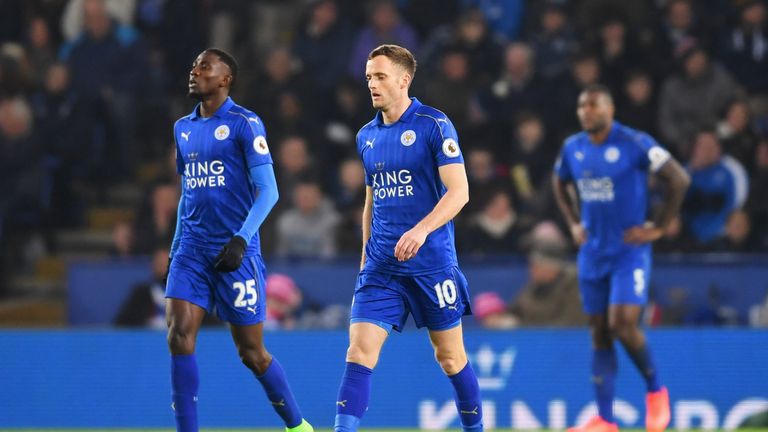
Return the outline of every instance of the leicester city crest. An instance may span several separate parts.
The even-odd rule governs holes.
[[[415,142],[416,138],[416,133],[412,130],[406,130],[406,131],[402,133],[400,138],[402,145],[406,146],[410,146]]]

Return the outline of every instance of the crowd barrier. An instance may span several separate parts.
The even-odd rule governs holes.
[[[50,427],[87,428],[140,427],[172,427],[168,356],[163,331],[100,330],[0,330],[0,427]],[[559,428],[579,422],[595,412],[589,373],[590,357],[589,336],[584,328],[506,331],[466,331],[466,346],[480,381],[486,426],[522,429]],[[647,333],[664,383],[670,388],[674,428],[733,429],[754,414],[768,409],[768,331],[744,329],[652,330]],[[435,430],[459,426],[450,384],[435,362],[425,331],[410,330],[402,334],[394,333],[387,342],[372,381],[373,394],[363,423],[368,427],[418,427]],[[200,423],[208,427],[280,427],[279,421],[254,377],[240,363],[227,330],[206,330],[200,334],[197,354],[201,377],[199,399]],[[331,427],[334,417],[337,388],[343,370],[347,336],[345,332],[274,332],[266,335],[268,347],[285,368],[305,417],[320,427]],[[615,413],[621,426],[644,427],[644,383],[621,349]]]
[[[696,255],[683,257],[669,256],[656,257],[651,277],[650,296],[663,308],[675,301],[681,301],[680,294],[685,295],[684,304],[691,312],[719,307],[729,308],[735,313],[734,320],[740,324],[747,324],[750,307],[763,302],[768,294],[768,256],[720,255]],[[150,279],[150,265],[146,258],[73,263],[68,269],[68,322],[74,326],[103,325],[111,323],[120,306],[135,284]],[[319,304],[350,304],[359,261],[348,259],[331,261],[295,261],[267,260],[268,271],[286,273],[295,279],[308,302]],[[461,266],[468,279],[472,293],[490,290],[497,291],[506,299],[512,299],[527,280],[526,262],[520,257],[496,258],[479,261],[461,260]]]

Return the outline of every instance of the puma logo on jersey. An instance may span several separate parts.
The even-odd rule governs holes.
[[[371,147],[369,148],[373,149],[375,140],[375,138],[371,140],[366,140],[366,146]]]
[[[189,141],[189,137],[191,133],[191,131],[185,132],[187,133],[182,132],[181,135],[186,141]]]
[[[342,401],[338,401],[337,400],[336,405],[343,407],[346,407],[347,400],[343,400]]]

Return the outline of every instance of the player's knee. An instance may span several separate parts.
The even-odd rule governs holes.
[[[352,363],[356,363],[372,369],[374,368],[378,360],[378,354],[369,350],[367,350],[362,347],[358,345],[353,345],[348,348],[346,357],[346,361]]]
[[[638,327],[636,323],[626,321],[622,320],[617,320],[610,323],[610,333],[616,338],[625,343],[629,341],[633,340],[634,336],[638,330]]]
[[[194,353],[195,346],[195,342],[194,338],[190,332],[188,332],[177,326],[172,325],[169,329],[167,338],[167,342],[171,353],[177,355],[186,355]]]
[[[247,348],[239,348],[238,352],[241,362],[249,369],[261,376],[268,368],[271,362],[271,356],[265,349]]]
[[[467,362],[466,355],[460,352],[444,352],[437,350],[434,357],[446,375],[454,375],[461,371],[465,366]]]

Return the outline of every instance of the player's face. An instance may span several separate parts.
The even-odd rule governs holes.
[[[373,108],[386,112],[392,104],[403,97],[407,97],[407,94],[402,91],[407,88],[409,78],[403,69],[395,64],[386,56],[380,55],[366,62],[366,78],[371,96]]]
[[[188,95],[193,98],[201,100],[210,96],[223,87],[227,87],[231,79],[231,72],[228,65],[220,60],[217,54],[204,51],[194,60],[190,71],[188,89]]]
[[[607,96],[599,92],[582,92],[579,98],[578,103],[577,114],[583,130],[589,133],[594,133],[602,131],[609,127],[613,117],[614,109],[613,104]]]

